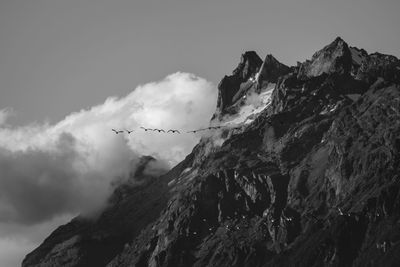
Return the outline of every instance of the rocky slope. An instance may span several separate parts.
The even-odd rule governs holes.
[[[263,62],[255,52],[246,52],[232,75],[224,77],[219,85],[218,107],[211,123],[224,126],[209,136],[204,137],[185,160],[164,176],[152,179],[145,185],[128,190],[93,222],[85,222],[80,217],[56,230],[41,246],[26,257],[22,266],[256,266],[400,266],[400,178],[399,173],[400,139],[400,61],[395,57],[377,53],[369,54],[363,50],[349,46],[338,37],[334,42],[315,53],[311,59],[294,67],[285,66],[269,54]]]
[[[24,266],[104,266],[122,250],[126,244],[132,241],[146,225],[156,219],[165,207],[169,197],[167,184],[174,176],[185,168],[185,161],[178,165],[167,174],[159,177],[146,173],[146,166],[155,159],[151,157],[142,157],[135,172],[131,176],[129,180],[116,187],[105,209],[96,216],[78,216],[69,223],[58,228],[36,249],[26,256],[22,264]]]

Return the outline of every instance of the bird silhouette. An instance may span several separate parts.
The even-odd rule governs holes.
[[[127,133],[130,134],[135,131],[132,130],[130,131],[128,130],[126,130]]]
[[[167,131],[167,133],[171,132],[172,133],[176,133],[180,134],[179,130],[177,130],[171,129]]]
[[[150,131],[148,130],[153,131],[154,131],[154,129],[142,127],[139,127],[142,129],[146,131]]]
[[[166,132],[162,129],[155,129],[152,131],[158,131],[160,134],[160,132],[164,132],[164,133]]]
[[[200,130],[193,130],[191,131],[186,132],[189,133],[195,133]]]
[[[113,129],[111,130],[115,132],[115,134],[123,133],[125,131],[121,130],[117,130]]]

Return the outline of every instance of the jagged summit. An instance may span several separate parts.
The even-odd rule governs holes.
[[[240,62],[238,66],[233,72],[233,76],[238,76],[241,80],[242,81],[248,80],[255,72],[257,72],[262,62],[261,58],[259,57],[255,51],[248,51],[243,54],[242,54]]]
[[[56,230],[36,249],[25,258],[22,266],[175,266],[179,267],[194,266],[283,266],[400,266],[400,260],[400,77],[400,67],[398,58],[377,53],[369,54],[363,50],[348,46],[340,37],[297,67],[287,67],[268,54],[263,62],[255,52],[245,52],[232,75],[224,77],[219,86],[217,114],[220,123],[229,123],[233,125],[201,139],[186,159],[166,174],[138,187],[128,187],[123,193],[113,202],[95,222],[89,223],[78,218]]]
[[[217,109],[219,113],[223,113],[227,107],[228,107],[234,102],[233,99],[236,94],[244,87],[246,87],[245,83],[249,81],[250,78],[255,76],[259,69],[262,63],[262,61],[255,51],[249,51],[242,54],[240,62],[233,72],[231,76],[225,76],[221,81],[218,86],[218,92],[219,90],[217,105]]]
[[[298,79],[306,79],[319,76],[324,73],[328,74],[333,73],[344,74],[349,73],[351,69],[352,61],[351,53],[347,44],[341,37],[337,37],[333,42],[317,52],[312,56],[311,60],[305,62],[301,64],[298,75]]]
[[[218,86],[218,99],[216,116],[220,116],[226,113],[230,113],[229,108],[237,102],[251,90],[260,92],[261,88],[266,86],[270,83],[276,83],[279,77],[289,72],[290,68],[280,62],[271,55],[267,55],[263,62],[258,55],[253,51],[248,51],[242,55],[240,63],[231,76],[226,76],[223,78]]]
[[[369,84],[374,82],[380,77],[388,81],[395,82],[399,82],[399,61],[396,57],[379,53],[368,54],[365,50],[354,47],[349,47],[347,43],[341,38],[337,37],[333,42],[314,54],[311,59],[301,64],[298,73],[298,78],[304,80],[319,76],[323,74],[335,74],[346,75],[350,74],[356,77],[356,79],[361,80]]]
[[[285,65],[280,62],[272,55],[268,54],[263,62],[255,51],[251,51],[245,52],[241,57],[240,63],[234,70],[232,75],[224,77],[218,86],[219,91],[216,117],[233,112],[228,108],[232,106],[250,91],[254,89],[259,92],[269,84],[278,82],[278,78],[283,76],[294,70],[297,75],[297,79],[305,81],[324,74],[349,75],[358,76],[362,81],[363,73],[358,70],[365,68],[373,68],[374,63],[368,64],[369,54],[364,50],[349,46],[341,37],[337,37],[334,41],[315,53],[311,59],[299,64],[297,67],[290,67]],[[391,61],[387,59],[385,62]]]

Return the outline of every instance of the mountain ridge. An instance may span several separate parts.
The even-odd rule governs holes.
[[[232,125],[201,139],[186,159],[165,175],[155,179],[145,188],[135,188],[120,199],[127,204],[138,201],[136,194],[149,191],[147,200],[158,205],[148,216],[149,206],[131,205],[122,208],[117,204],[107,211],[121,210],[103,230],[111,232],[114,223],[124,217],[124,213],[133,209],[145,216],[140,225],[132,217],[122,224],[126,230],[118,235],[121,240],[106,257],[96,252],[96,256],[89,253],[89,248],[79,247],[73,237],[86,234],[86,228],[77,234],[67,228],[67,239],[61,237],[52,242],[60,228],[47,238],[41,246],[26,257],[22,266],[271,266],[397,266],[400,262],[400,186],[398,177],[400,150],[400,63],[396,57],[375,53],[369,54],[364,50],[348,46],[339,36],[330,44],[315,53],[310,60],[291,67],[283,65],[271,55],[267,55],[264,61],[253,51],[244,53],[239,63],[230,76],[225,76],[217,87],[219,91],[217,109],[211,121],[212,125]],[[107,239],[100,238],[98,243],[107,244]],[[90,226],[100,224],[100,219]],[[155,191],[159,198],[152,198]]]

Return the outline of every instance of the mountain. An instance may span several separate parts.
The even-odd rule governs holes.
[[[185,160],[163,176],[150,178],[140,185],[119,185],[111,198],[109,206],[96,218],[89,221],[80,216],[55,231],[36,249],[26,256],[22,266],[280,266],[400,266],[400,62],[396,57],[377,53],[369,54],[364,50],[350,46],[338,36],[333,42],[314,54],[311,59],[292,67],[286,66],[269,54],[264,61],[253,51],[244,53],[237,68],[220,82],[217,108],[210,125],[222,126],[211,134],[202,138]]]

